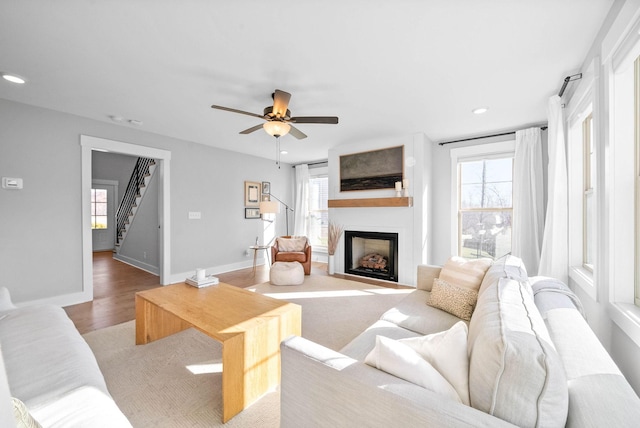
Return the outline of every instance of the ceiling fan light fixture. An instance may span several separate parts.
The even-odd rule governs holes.
[[[291,127],[288,123],[279,121],[268,121],[263,124],[264,130],[270,135],[276,137],[280,137],[285,135],[289,133]]]

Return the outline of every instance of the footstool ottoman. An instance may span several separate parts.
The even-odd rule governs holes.
[[[275,262],[271,265],[270,272],[270,283],[273,285],[301,285],[304,281],[304,267],[298,262]]]

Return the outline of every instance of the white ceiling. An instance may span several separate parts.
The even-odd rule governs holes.
[[[276,88],[293,93],[289,107],[294,116],[335,115],[341,119],[338,125],[301,124],[296,126],[310,137],[300,141],[288,135],[281,139],[282,148],[290,152],[281,160],[292,163],[326,159],[328,148],[345,143],[424,132],[434,142],[478,135],[546,122],[546,102],[558,91],[565,76],[578,71],[614,0],[408,0],[400,1],[364,0],[287,1],[141,0],[1,0],[0,5],[0,69],[27,77],[27,85],[17,86],[0,79],[0,98],[40,106],[111,123],[110,115],[143,121],[141,130],[273,159],[276,141],[261,130],[247,136],[237,132],[260,123],[260,119],[211,109],[211,103],[259,113],[272,103],[271,94]],[[473,115],[471,109],[488,105],[489,113]],[[121,126],[136,127],[124,121]]]

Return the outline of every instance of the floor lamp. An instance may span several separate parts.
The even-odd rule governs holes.
[[[280,212],[280,206],[278,202],[284,205],[285,209],[286,223],[286,234],[289,235],[288,224],[288,213],[289,211],[293,212],[294,210],[289,207],[289,206],[274,195],[270,195],[270,197],[275,199],[279,202],[269,201],[264,201],[260,202],[259,206],[260,214],[271,214],[271,213],[275,214]],[[263,220],[272,222],[272,220],[267,220],[263,218]]]

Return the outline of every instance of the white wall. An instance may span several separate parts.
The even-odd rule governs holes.
[[[159,275],[160,263],[159,214],[158,171],[156,170],[148,184],[124,239],[120,249],[114,258],[124,261],[132,265],[154,274]]]
[[[431,240],[429,234],[430,217],[431,151],[432,144],[423,133],[380,140],[356,142],[339,146],[329,151],[329,199],[383,198],[396,196],[393,189],[340,192],[339,167],[339,157],[342,155],[404,145],[404,177],[410,180],[410,195],[414,200],[413,207],[340,208],[329,208],[329,219],[349,230],[399,233],[398,283],[416,285],[416,265],[430,261]],[[344,273],[344,235],[335,254],[335,272]]]
[[[0,285],[8,287],[15,302],[52,301],[63,305],[75,303],[68,298],[82,291],[81,147],[80,134],[89,135],[171,151],[171,277],[179,280],[199,266],[217,272],[251,266],[252,259],[244,253],[268,224],[260,220],[244,220],[243,181],[270,181],[273,193],[292,202],[292,168],[284,163],[280,170],[270,160],[217,149],[195,143],[144,132],[124,126],[97,121],[0,99],[0,176],[24,178],[24,189],[18,191],[0,190]],[[284,234],[284,213],[277,218],[277,234]],[[187,220],[188,211],[201,211],[202,220]]]

